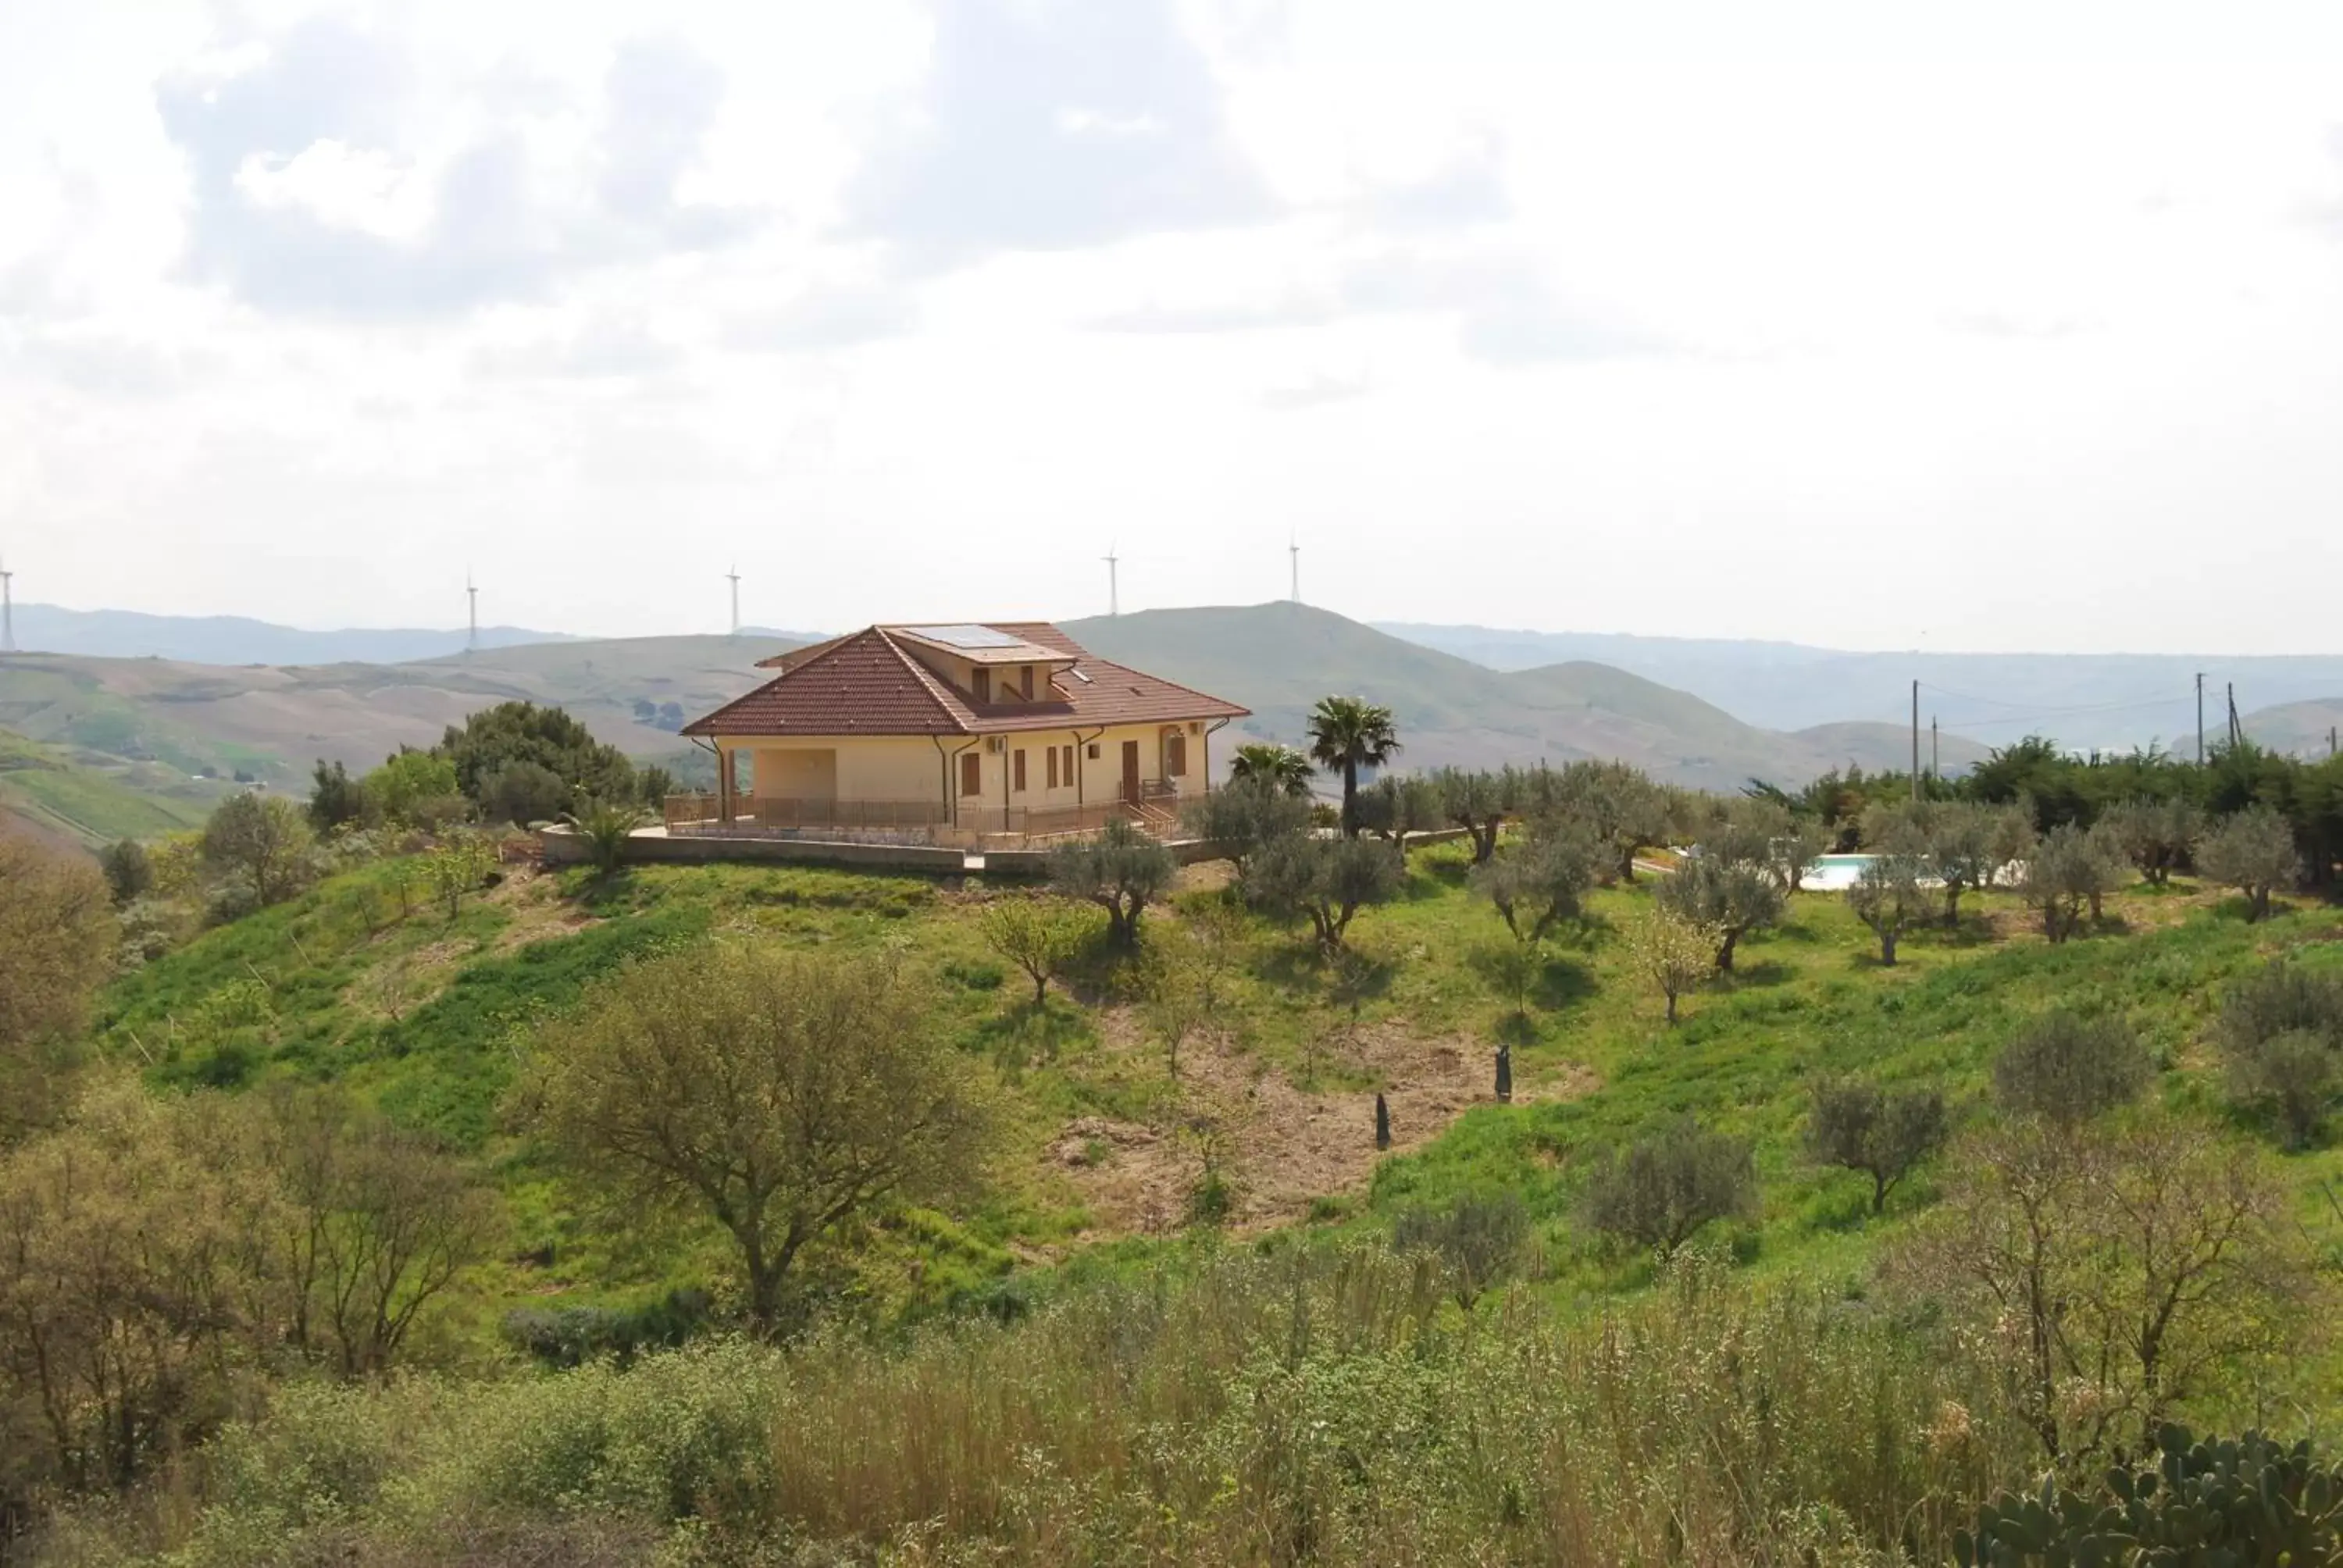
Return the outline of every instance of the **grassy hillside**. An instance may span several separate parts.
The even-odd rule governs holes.
[[[1801,782],[1845,761],[1830,746],[1756,728],[1699,699],[1610,666],[1579,661],[1503,673],[1309,607],[1280,602],[1260,606],[1160,610],[1067,623],[1066,630],[1099,653],[1253,708],[1246,734],[1291,743],[1300,740],[1308,708],[1329,691],[1362,695],[1393,707],[1408,749],[1402,761],[1410,768],[1560,762],[1585,757],[1622,758],[1672,781],[1731,790],[1753,776]]]
[[[147,838],[198,824],[221,790],[160,765],[124,766],[108,759],[91,759],[0,729],[0,814],[13,815],[48,833],[93,848],[123,838]]]

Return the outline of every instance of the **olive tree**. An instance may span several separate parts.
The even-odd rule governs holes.
[[[1687,858],[1657,889],[1654,899],[1660,908],[1711,932],[1717,942],[1712,959],[1717,970],[1732,973],[1737,943],[1751,931],[1775,924],[1784,911],[1785,896],[1781,883],[1763,861],[1727,851],[1712,853],[1704,844],[1702,852]]]
[[[1228,785],[1193,799],[1182,808],[1182,830],[1214,846],[1230,859],[1241,879],[1253,858],[1264,846],[1308,830],[1312,807],[1306,786],[1299,794],[1281,786],[1270,774],[1259,773],[1232,779]]]
[[[1942,1145],[1949,1122],[1942,1092],[1933,1089],[1913,1088],[1891,1091],[1869,1082],[1845,1081],[1823,1083],[1815,1092],[1806,1131],[1806,1149],[1815,1162],[1860,1171],[1873,1182],[1872,1212],[1882,1213],[1888,1194],[1913,1169]]]
[[[2291,827],[2285,817],[2265,806],[2255,806],[2224,819],[2205,834],[2195,857],[2197,868],[2208,880],[2237,890],[2247,899],[2249,920],[2260,920],[2270,913],[2273,892],[2294,884],[2302,869]]]
[[[1581,1203],[1584,1220],[1590,1228],[1624,1241],[1672,1254],[1710,1221],[1748,1213],[1755,1208],[1756,1182],[1750,1141],[1704,1130],[1688,1116],[1605,1157],[1594,1169]]]
[[[1245,882],[1246,896],[1270,913],[1287,919],[1307,919],[1321,947],[1339,950],[1350,923],[1361,908],[1388,901],[1401,888],[1402,869],[1397,854],[1387,845],[1363,839],[1324,839],[1295,834],[1265,849],[1255,859]]]
[[[1520,809],[1517,777],[1509,769],[1503,774],[1448,767],[1436,771],[1432,780],[1439,795],[1439,809],[1448,821],[1467,830],[1473,848],[1473,864],[1483,864],[1494,854],[1503,822]]]
[[[1468,876],[1473,888],[1490,900],[1518,942],[1536,943],[1556,926],[1579,915],[1582,900],[1605,862],[1602,847],[1571,819],[1547,818],[1526,839],[1473,868]]]
[[[2072,824],[2061,824],[2038,839],[2026,861],[2020,890],[2027,906],[2040,911],[2046,938],[2054,944],[2063,943],[2080,927],[2086,909],[2096,910],[2105,894],[2119,884],[2123,863],[2109,841]]]
[[[2157,887],[2167,884],[2172,872],[2188,860],[2192,849],[2203,831],[2202,815],[2191,802],[2176,798],[2167,799],[2132,799],[2109,808],[2100,819],[2146,881]]]
[[[2318,973],[2279,959],[2237,984],[2225,999],[2213,1032],[2224,1056],[2231,1091],[2243,1104],[2275,1114],[2291,1147],[2305,1148],[2316,1139],[2343,1084],[2343,976]]]
[[[1640,848],[1663,842],[1669,832],[1671,803],[1669,794],[1641,771],[1623,762],[1584,760],[1569,763],[1551,775],[1544,789],[1552,805],[1566,809],[1579,818],[1610,849],[1607,879],[1634,880],[1634,857]]]
[[[1935,911],[1935,896],[1922,886],[1927,865],[1918,859],[1895,854],[1880,856],[1867,862],[1846,893],[1847,902],[1856,916],[1874,931],[1880,943],[1882,964],[1892,967],[1896,961],[1897,943],[1904,930],[1930,919]]]
[[[1048,873],[1053,889],[1063,895],[1097,903],[1107,911],[1109,940],[1126,948],[1137,942],[1141,917],[1148,904],[1160,900],[1171,890],[1178,867],[1170,850],[1125,819],[1111,819],[1095,838],[1069,842],[1051,852]]]
[[[1384,773],[1359,798],[1360,826],[1391,842],[1404,860],[1407,835],[1433,830],[1443,821],[1441,791],[1432,780],[1416,776],[1403,777]]]
[[[2000,1109],[2011,1115],[2069,1130],[2139,1098],[2155,1074],[2154,1065],[2135,1033],[2117,1018],[2087,1019],[2066,1009],[2054,1009],[2026,1022],[1996,1057],[1991,1070],[1994,1097]]]
[[[988,1134],[987,1103],[919,987],[890,962],[716,942],[634,963],[596,986],[576,1013],[543,1028],[520,1095],[568,1175],[608,1197],[628,1223],[655,1224],[688,1213],[719,1225],[738,1251],[749,1321],[762,1333],[780,1324],[789,1271],[807,1250],[892,1203],[964,1196],[976,1183]]]

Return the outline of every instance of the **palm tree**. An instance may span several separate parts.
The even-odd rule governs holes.
[[[1232,781],[1257,781],[1288,796],[1305,799],[1310,794],[1313,769],[1309,757],[1295,749],[1278,744],[1256,742],[1237,747],[1231,764]]]
[[[1332,696],[1322,699],[1309,717],[1306,727],[1312,741],[1311,758],[1323,768],[1341,770],[1343,783],[1342,825],[1344,835],[1355,837],[1358,828],[1356,807],[1358,769],[1363,766],[1380,767],[1401,750],[1390,709],[1357,698]]]

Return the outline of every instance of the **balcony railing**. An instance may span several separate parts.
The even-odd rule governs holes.
[[[678,793],[665,798],[663,818],[668,833],[676,836],[842,839],[849,841],[976,844],[1008,840],[1035,847],[1097,832],[1116,817],[1130,819],[1158,838],[1175,835],[1182,797],[1166,780],[1143,783],[1138,802],[1114,799],[1075,806],[1005,807],[962,797],[956,810],[940,802],[761,797],[746,791],[734,795],[729,819],[715,792]]]

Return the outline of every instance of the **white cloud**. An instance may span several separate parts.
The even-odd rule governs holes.
[[[0,65],[0,533],[25,598],[333,622],[453,621],[467,558],[493,583],[496,619],[610,633],[721,624],[721,567],[739,556],[750,618],[779,625],[1089,608],[1107,533],[1124,540],[1126,605],[1264,598],[1282,591],[1288,528],[1312,540],[1312,598],[1363,616],[1906,645],[2311,648],[2326,638],[2342,488],[2328,427],[2343,391],[2343,182],[2329,13],[2282,6],[2191,24],[2097,0],[2054,16],[1996,1],[1938,16],[1803,0],[1765,14],[1712,0],[1681,12],[1455,0],[1434,27],[1400,0],[778,0],[773,4],[410,0],[396,7],[154,0],[133,28],[107,6],[35,7]],[[1507,571],[1420,548],[1464,529]],[[2036,584],[2091,582],[2051,609]]]

